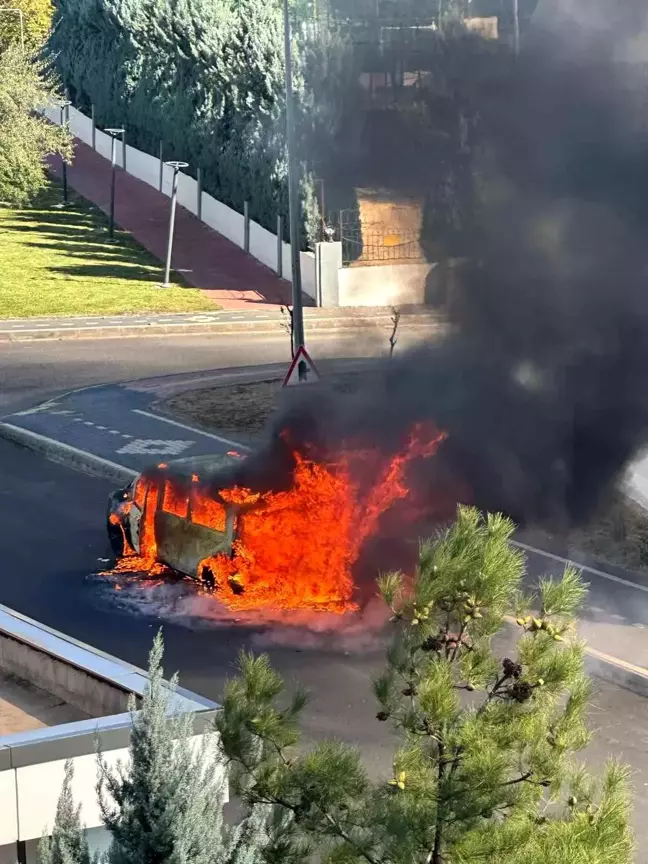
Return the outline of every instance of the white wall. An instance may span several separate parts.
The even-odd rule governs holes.
[[[127,144],[127,165],[128,173],[140,180],[155,188],[159,188],[159,159],[144,153],[132,147]],[[170,173],[171,169],[166,169]]]
[[[63,783],[65,760],[58,760],[0,771],[0,847],[22,840],[28,841],[39,838],[51,828],[55,817],[56,807]],[[89,829],[102,826],[96,793],[97,766],[95,753],[74,757],[74,775],[72,789],[75,802],[81,806],[81,822]],[[128,762],[128,749],[105,752],[104,757],[109,765],[114,767],[117,761]],[[194,736],[195,747],[199,747],[202,736]]]
[[[352,266],[343,268],[338,272],[339,288],[339,306],[394,306],[410,304],[424,304],[426,281],[433,264],[424,264],[375,266]]]
[[[206,193],[203,193],[202,204],[202,219],[206,224],[238,246],[242,248],[244,243],[244,216],[218,201]]]

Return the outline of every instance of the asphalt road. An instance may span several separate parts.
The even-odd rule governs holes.
[[[1,344],[0,349],[0,415],[28,407],[64,391],[93,385],[126,381],[154,376],[280,362],[290,363],[289,342],[278,321],[276,335],[215,334],[202,336],[89,340],[68,340]],[[367,328],[361,331],[332,333],[314,333],[307,340],[313,359],[376,356],[388,348],[388,333]],[[413,343],[414,335],[403,332],[399,339],[399,350]]]
[[[135,591],[134,598],[143,597],[143,603],[126,600],[107,581],[94,576],[107,552],[104,528],[106,498],[110,484],[54,464],[6,442],[0,441],[1,498],[0,559],[3,563],[0,602],[138,665],[144,665],[154,631],[164,625],[168,671],[180,670],[182,684],[217,700],[240,647],[265,647],[279,670],[291,681],[299,680],[313,693],[305,719],[305,734],[311,740],[331,735],[359,745],[373,770],[388,770],[392,743],[386,726],[375,721],[370,683],[382,656],[378,645],[364,647],[361,635],[343,632],[333,639],[304,628],[271,627],[261,641],[239,626],[205,626],[189,614],[200,609],[183,588]],[[585,757],[592,765],[601,765],[610,754],[632,764],[637,800],[637,829],[641,846],[648,850],[648,825],[640,818],[648,802],[648,729],[646,700],[620,688],[598,681],[590,715],[596,736]],[[648,861],[648,851],[639,854],[638,861]]]

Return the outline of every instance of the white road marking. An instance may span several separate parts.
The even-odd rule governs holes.
[[[91,460],[102,464],[107,467],[125,472],[134,477],[138,476],[139,472],[135,470],[108,460],[104,458],[56,440],[47,437],[35,432],[7,423],[1,423],[2,426],[16,435],[20,438],[29,438],[41,444],[53,449],[59,449],[80,456],[87,457]]]
[[[566,565],[570,564],[576,567],[581,571],[590,573],[596,576],[643,592],[648,594],[648,586],[643,585],[588,566],[552,553],[541,550],[518,541],[513,541],[514,545],[525,551],[533,553]]]
[[[233,447],[238,450],[243,450],[251,452],[252,448],[235,441],[210,433],[198,429],[168,418],[161,416],[139,409],[132,409],[133,412],[186,430],[195,434],[210,438]]]
[[[141,439],[135,439],[115,452],[119,454],[146,455],[168,455],[177,456],[195,444],[195,441],[177,440]]]
[[[107,427],[102,425],[97,425],[96,429],[97,428],[103,431],[107,430]]]
[[[95,424],[91,421],[83,421],[84,425],[89,426],[94,426]]]

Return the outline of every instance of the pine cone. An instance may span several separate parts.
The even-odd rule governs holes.
[[[529,700],[533,693],[533,686],[528,682],[523,682],[517,681],[513,686],[509,688],[508,692],[511,698],[512,698],[519,703],[523,703]]]
[[[506,657],[503,661],[503,671],[506,677],[511,678],[518,679],[522,672],[522,668],[520,664]]]

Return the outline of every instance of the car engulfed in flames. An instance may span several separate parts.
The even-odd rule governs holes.
[[[416,426],[400,453],[388,457],[376,450],[354,447],[344,448],[333,458],[321,461],[293,447],[291,481],[283,488],[259,492],[239,485],[214,486],[214,479],[241,463],[238,454],[172,462],[143,472],[126,488],[112,494],[108,512],[108,532],[117,561],[114,572],[162,575],[170,569],[195,579],[205,590],[213,591],[228,609],[276,608],[303,609],[340,613],[356,608],[353,568],[367,539],[377,532],[379,519],[397,501],[408,498],[406,472],[413,460],[433,456],[444,436],[431,427]]]

